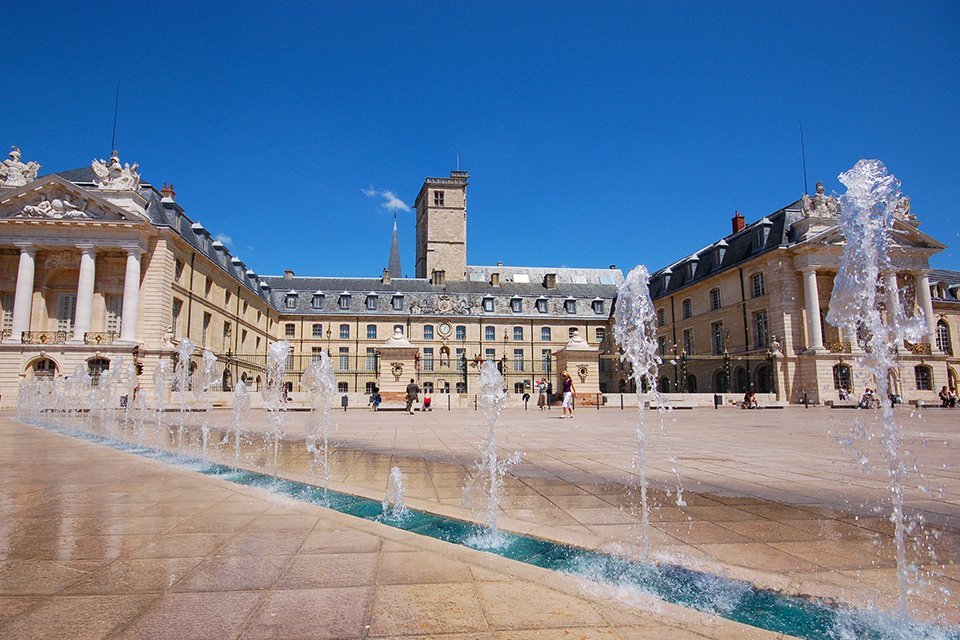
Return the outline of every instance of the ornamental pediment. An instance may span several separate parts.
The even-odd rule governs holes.
[[[121,209],[90,191],[77,186],[56,176],[49,176],[18,188],[3,192],[0,196],[0,219],[78,222],[91,221],[122,221],[134,219],[130,213]]]
[[[946,246],[934,238],[920,231],[914,221],[896,219],[894,223],[890,238],[890,244],[892,249],[924,249],[937,251],[944,250]],[[843,246],[847,243],[839,227],[835,225],[807,241],[811,244]]]

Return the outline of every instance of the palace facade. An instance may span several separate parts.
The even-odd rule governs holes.
[[[185,337],[218,357],[215,395],[224,403],[239,380],[256,390],[265,384],[268,345],[286,339],[291,347],[285,380],[296,400],[304,370],[325,351],[335,363],[338,389],[354,407],[375,387],[395,399],[411,377],[451,406],[472,406],[481,361],[496,360],[515,401],[542,379],[556,388],[562,370],[573,374],[581,404],[604,402],[602,394],[629,392],[632,388],[613,342],[611,319],[621,270],[469,265],[467,261],[467,172],[426,178],[416,198],[416,277],[401,278],[396,226],[387,268],[372,277],[343,278],[258,274],[181,207],[171,184],[158,187],[141,179],[138,166],[123,164],[117,154],[84,168],[37,177],[39,164],[22,162],[17,148],[0,166],[0,407],[14,407],[20,382],[36,376],[72,376],[82,368],[94,378],[123,362],[131,387],[138,384],[150,403],[170,392],[170,381],[156,379],[160,361],[174,362],[177,346]],[[821,190],[750,224],[737,214],[729,235],[653,274],[650,287],[657,309],[663,369],[657,386],[681,400],[716,393],[736,394],[752,387],[771,402],[834,401],[839,385],[857,391],[870,384],[855,364],[860,348],[855,337],[841,335],[823,321],[842,248],[835,202]],[[918,219],[905,207],[897,219],[896,272],[884,281],[890,300],[926,312],[933,338],[927,343],[903,346],[901,369],[890,373],[903,400],[933,401],[941,385],[957,386],[953,339],[960,327],[960,272],[930,270],[928,258],[945,247],[920,231]]]

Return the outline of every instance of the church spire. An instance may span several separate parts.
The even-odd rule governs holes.
[[[397,223],[397,215],[395,209],[394,214],[394,220],[392,240],[388,265],[388,269],[391,273],[392,277],[402,278],[402,271],[399,247]]]

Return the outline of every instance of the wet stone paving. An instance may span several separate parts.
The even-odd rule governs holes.
[[[636,593],[435,540],[18,422],[0,416],[0,638],[375,638],[398,637],[505,638],[771,638],[782,636]],[[855,453],[837,443],[850,429],[851,412],[792,409],[762,412],[700,410],[675,413],[651,441],[650,540],[654,558],[787,593],[821,596],[862,608],[893,609],[898,593],[883,474],[864,475]],[[558,420],[553,412],[509,410],[503,416],[499,442],[505,457],[519,451],[518,462],[507,469],[499,515],[501,529],[629,557],[638,557],[639,518],[629,410],[579,411],[575,420]],[[483,422],[477,412],[373,413],[358,409],[334,414],[329,488],[377,500],[383,499],[392,467],[401,469],[407,506],[463,520],[479,519],[464,493],[479,454]],[[907,508],[925,518],[923,549],[911,558],[926,581],[909,603],[915,618],[959,625],[960,473],[954,467],[958,414],[933,409],[920,416],[902,412],[907,444],[925,477],[908,487]],[[184,420],[184,447],[199,456],[201,423],[211,425],[211,460],[263,471],[272,465],[272,450],[264,441],[271,426],[263,412],[254,411],[235,462],[233,440],[223,443],[231,412],[189,413]],[[292,411],[284,416],[284,440],[279,450],[278,476],[319,485],[320,476],[304,443],[308,414]],[[151,411],[142,436],[129,418],[117,436],[168,449],[176,445],[179,413],[165,413],[158,431]],[[683,480],[683,506],[677,504],[674,468]]]

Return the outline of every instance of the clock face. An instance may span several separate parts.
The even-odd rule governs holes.
[[[438,331],[441,336],[448,336],[451,332],[451,324],[444,322],[439,325]]]

